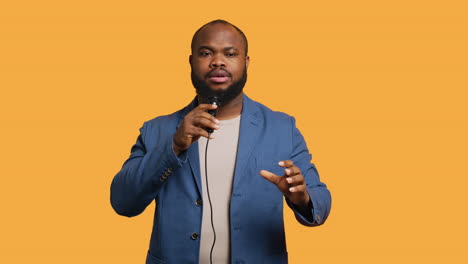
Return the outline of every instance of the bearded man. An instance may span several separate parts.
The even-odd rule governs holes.
[[[113,180],[111,187],[111,204],[118,214],[130,217],[140,214],[154,199],[156,206],[152,235],[146,263],[204,263],[284,264],[288,262],[283,221],[283,198],[300,223],[307,226],[321,225],[328,217],[331,205],[331,197],[326,185],[321,182],[302,135],[296,127],[294,118],[281,112],[275,112],[263,105],[252,100],[243,93],[249,62],[247,37],[239,28],[224,20],[216,20],[203,25],[192,38],[190,61],[192,82],[197,94],[194,100],[184,108],[168,116],[161,116],[144,123],[130,156]],[[210,102],[214,97],[216,105]]]

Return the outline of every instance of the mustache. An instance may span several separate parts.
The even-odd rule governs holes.
[[[232,74],[228,71],[224,69],[221,69],[215,68],[205,75],[206,79],[207,78],[214,75],[221,75],[219,74],[225,75],[229,77],[232,77]]]

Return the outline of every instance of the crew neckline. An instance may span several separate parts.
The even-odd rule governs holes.
[[[234,123],[238,121],[239,121],[239,120],[241,116],[242,115],[238,115],[237,117],[231,119],[223,120],[219,120],[221,126],[222,125],[226,125]]]

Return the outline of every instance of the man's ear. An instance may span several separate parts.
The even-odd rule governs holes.
[[[192,55],[189,55],[189,63],[191,67],[192,65]]]
[[[248,68],[250,60],[250,57],[248,56],[246,56],[246,66],[245,64],[246,68]]]

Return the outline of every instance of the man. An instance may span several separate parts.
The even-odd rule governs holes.
[[[146,263],[253,263],[288,263],[283,221],[283,196],[299,222],[307,226],[321,225],[328,216],[331,204],[330,192],[320,180],[303,138],[296,127],[294,118],[282,113],[273,111],[247,97],[242,91],[247,79],[247,69],[249,62],[247,39],[240,29],[223,20],[215,20],[201,27],[193,36],[190,59],[192,83],[196,89],[197,97],[186,107],[170,115],[159,117],[145,123],[128,159],[113,180],[111,187],[111,203],[117,213],[131,217],[139,214],[155,199],[156,206],[152,236]],[[219,107],[208,103],[208,99],[215,96],[219,99]],[[207,112],[217,111],[216,118]]]

